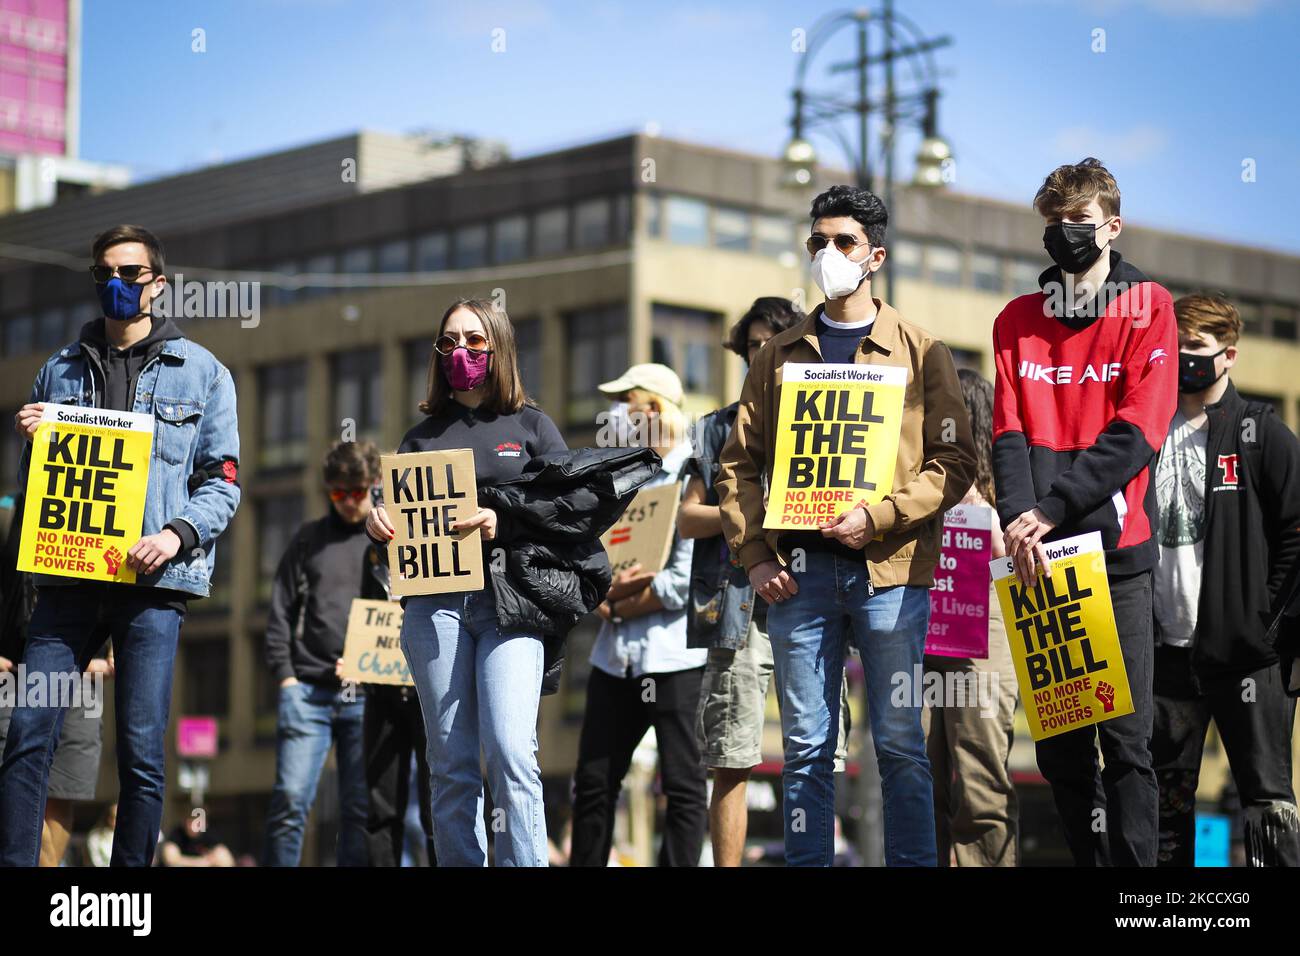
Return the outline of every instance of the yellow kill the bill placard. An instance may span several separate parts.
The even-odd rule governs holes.
[[[787,363],[780,368],[781,387],[771,487],[764,525],[766,529],[813,530],[863,501],[873,505],[883,499],[892,489],[908,373],[906,368],[865,364]]]
[[[26,489],[18,570],[98,581],[134,583],[137,575],[125,565],[126,553],[141,537],[152,446],[154,421],[151,415],[47,403],[32,441],[31,458]]]
[[[1132,713],[1134,708],[1115,624],[1100,533],[1094,532],[1043,544],[1053,573],[1048,577],[1040,569],[1034,584],[1026,589],[1015,574],[1010,558],[995,558],[990,565],[1009,640],[1024,708],[1034,741]]]

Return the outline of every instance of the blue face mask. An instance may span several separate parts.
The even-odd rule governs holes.
[[[131,320],[141,313],[140,298],[144,286],[125,282],[119,277],[115,276],[106,283],[96,283],[97,292],[104,316],[121,321]]]

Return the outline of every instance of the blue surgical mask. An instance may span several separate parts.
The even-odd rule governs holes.
[[[127,283],[118,276],[114,276],[106,283],[96,283],[98,297],[105,317],[122,321],[129,321],[141,313],[140,302],[143,285]]]

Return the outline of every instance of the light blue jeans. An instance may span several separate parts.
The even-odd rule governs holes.
[[[543,641],[535,634],[499,632],[494,599],[490,588],[482,591],[411,597],[406,601],[400,642],[414,680],[427,734],[437,866],[484,866],[488,861],[480,751],[484,754],[493,806],[492,825],[497,866],[547,866],[548,858],[542,787],[537,759],[537,722],[543,666]]]
[[[339,867],[363,867],[369,865],[365,833],[368,805],[363,738],[364,697],[359,694],[349,700],[340,688],[303,682],[279,689],[276,777],[268,812],[266,866],[299,867],[306,823],[331,746],[336,746],[340,817],[336,860]]]
[[[783,788],[786,865],[831,866],[834,853],[834,759],[846,642],[852,639],[863,661],[870,723],[882,784],[886,865],[937,866],[933,785],[921,720],[922,709],[909,693],[901,706],[893,702],[897,674],[910,681],[920,671],[929,618],[929,590],[909,585],[872,590],[866,565],[824,552],[809,552],[805,569],[795,576],[799,590],[796,596],[769,606],[768,625],[780,698],[785,757]]]

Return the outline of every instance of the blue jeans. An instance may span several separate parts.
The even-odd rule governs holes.
[[[933,785],[921,719],[922,709],[910,693],[901,707],[892,700],[897,674],[910,682],[920,671],[929,618],[929,589],[904,585],[872,591],[866,565],[824,552],[809,552],[805,570],[795,576],[800,591],[793,597],[769,606],[768,624],[780,697],[785,756],[783,791],[787,865],[831,866],[834,852],[834,756],[846,640],[852,638],[864,665],[869,719],[882,781],[886,865],[937,866]]]
[[[42,587],[32,616],[24,656],[29,684],[33,674],[56,675],[83,671],[108,632],[112,637],[116,667],[114,685],[119,791],[117,820],[110,865],[146,867],[152,864],[162,816],[165,780],[164,757],[174,662],[183,614],[160,605],[156,590],[104,583],[71,591],[59,586]],[[0,772],[0,866],[37,866],[51,760],[61,732],[66,708],[56,706],[24,707],[14,709]]]
[[[543,644],[539,636],[518,632],[500,634],[492,591],[482,591],[410,597],[402,621],[401,644],[416,686],[426,730],[431,783],[435,849],[439,866],[485,866],[487,849],[480,751],[484,754],[494,810],[492,823],[496,864],[503,866],[547,866],[548,858],[542,787],[537,759],[537,721],[543,666]]]
[[[337,866],[367,866],[368,858],[365,829],[368,809],[363,740],[364,697],[356,692],[354,700],[346,700],[340,688],[303,682],[280,688],[277,730],[277,774],[268,812],[266,866],[299,866],[306,820],[315,798],[320,776],[332,743],[336,744],[340,815]]]

